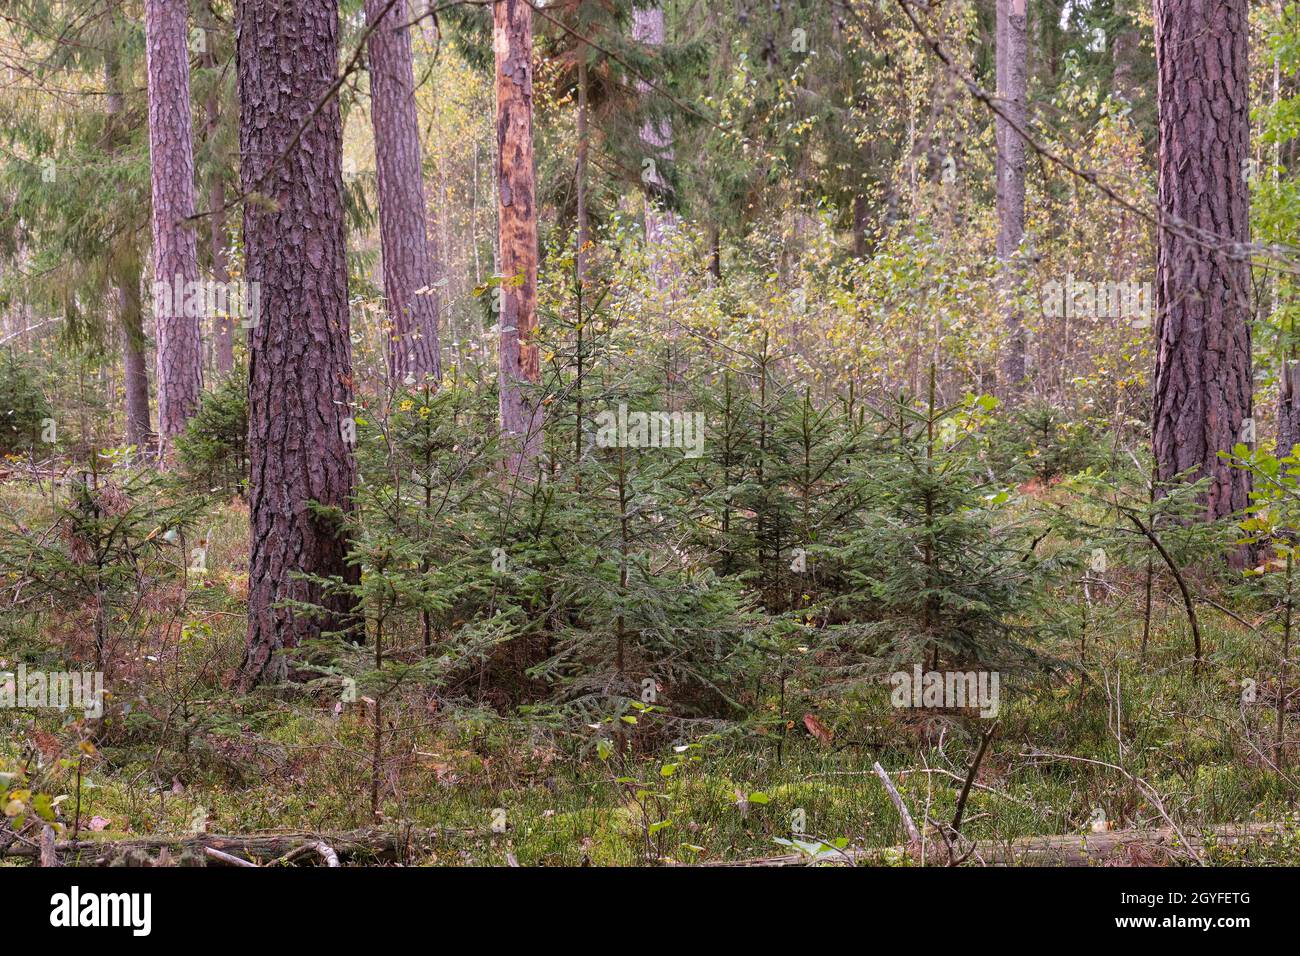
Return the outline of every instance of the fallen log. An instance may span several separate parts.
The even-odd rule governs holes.
[[[1193,860],[1192,850],[1268,843],[1286,836],[1300,836],[1300,828],[1282,823],[1250,823],[1213,826],[1201,831],[1187,831],[1187,846],[1182,843],[1172,828],[1141,830],[1121,830],[1096,833],[1029,837],[1006,841],[978,841],[966,865],[1009,866],[1053,866],[1066,867],[1131,865],[1154,866],[1186,863]],[[733,861],[715,861],[684,865],[707,866],[800,866],[812,863],[838,865],[881,865],[914,859],[914,851],[908,846],[852,850],[823,855],[815,861],[808,855],[800,853]],[[928,844],[927,863],[937,866],[947,865],[946,848],[937,840]]]
[[[51,848],[64,865],[97,866],[108,862],[121,852],[188,851],[217,860],[227,855],[282,864],[315,853],[331,868],[340,859],[362,863],[406,861],[413,852],[453,839],[479,835],[481,831],[427,828],[395,829],[372,828],[339,832],[298,831],[241,835],[194,834],[111,840],[90,839],[53,843],[45,836],[42,846],[19,843],[10,846],[4,856],[50,860]],[[966,865],[1029,866],[1172,865],[1193,861],[1191,850],[1265,844],[1285,837],[1300,838],[1300,827],[1282,823],[1225,824],[1187,833],[1187,846],[1171,828],[1029,837],[1006,841],[978,841]],[[910,846],[856,850],[848,849],[814,860],[801,853],[727,861],[713,861],[686,865],[711,867],[796,866],[819,864],[883,865],[916,859]],[[941,842],[930,842],[927,861],[936,866],[946,865],[946,851]]]
[[[242,835],[201,833],[154,836],[125,839],[86,839],[54,843],[51,848],[67,865],[102,866],[118,854],[139,851],[151,854],[166,849],[170,852],[191,852],[199,856],[221,859],[209,850],[250,860],[279,860],[291,854],[293,860],[310,851],[320,856],[327,866],[335,866],[340,859],[366,862],[386,862],[405,861],[415,850],[427,848],[450,839],[475,835],[479,831],[444,828],[368,828],[351,831],[333,832],[293,831]],[[40,848],[15,843],[4,855],[11,858],[37,857]]]

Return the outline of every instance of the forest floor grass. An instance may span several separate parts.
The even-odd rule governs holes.
[[[169,621],[162,645],[146,635],[120,649],[132,665],[108,706],[115,720],[87,753],[77,748],[86,728],[72,712],[0,710],[0,774],[26,769],[31,791],[49,794],[67,833],[79,799],[82,834],[107,838],[195,832],[242,833],[271,830],[348,830],[377,824],[448,828],[448,836],[416,856],[424,864],[602,865],[729,861],[788,853],[790,839],[883,849],[907,842],[899,816],[872,768],[879,761],[918,820],[950,821],[985,721],[975,717],[894,710],[887,689],[845,697],[810,694],[767,731],[721,726],[695,739],[672,739],[651,714],[626,731],[629,756],[597,756],[597,732],[547,730],[511,714],[441,709],[419,688],[405,688],[384,702],[388,718],[379,770],[380,818],[371,816],[374,714],[366,698],[345,704],[315,688],[270,689],[239,697],[226,686],[243,644],[242,514],[238,503],[217,510],[209,524],[209,571],[188,584],[184,621]],[[1085,668],[1050,684],[1004,688],[997,730],[964,810],[963,836],[985,840],[1165,826],[1170,818],[1186,831],[1228,823],[1298,820],[1300,756],[1291,749],[1281,772],[1272,766],[1277,638],[1210,611],[1203,614],[1205,665],[1193,672],[1186,618],[1171,590],[1158,586],[1147,655],[1140,655],[1141,602],[1120,594],[1098,604]],[[85,609],[62,607],[43,614],[1,616],[0,661],[43,655],[51,667],[76,644]],[[1290,838],[1269,846],[1215,856],[1216,862],[1300,863],[1300,840]],[[804,732],[804,708],[830,731],[829,741]],[[1079,660],[1074,641],[1049,650],[1063,660]],[[168,600],[159,597],[151,621],[167,621]]]

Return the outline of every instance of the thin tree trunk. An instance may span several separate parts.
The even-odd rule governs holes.
[[[646,121],[641,132],[641,138],[647,152],[648,164],[643,164],[641,176],[647,192],[645,212],[646,242],[652,251],[661,246],[676,227],[677,217],[668,205],[671,195],[671,189],[662,172],[662,167],[674,161],[673,136],[671,123],[667,119]],[[650,47],[663,47],[665,40],[665,25],[663,8],[659,5],[643,8],[633,8],[633,40]],[[661,286],[671,278],[665,265],[656,261],[654,268]],[[655,95],[646,82],[637,80],[637,88],[643,97]]]
[[[368,39],[372,121],[376,154],[379,217],[385,295],[389,321],[388,358],[390,384],[411,384],[431,378],[436,385],[440,378],[439,321],[440,301],[435,234],[429,228],[423,181],[408,3],[397,0]],[[366,20],[372,24],[388,5],[388,0],[365,0]]]
[[[1111,89],[1114,94],[1128,103],[1134,103],[1142,94],[1134,75],[1139,54],[1141,41],[1141,32],[1135,23],[1134,15],[1124,8],[1127,4],[1117,4],[1117,12],[1124,16],[1125,22],[1119,29],[1113,40],[1112,55],[1113,72]]]
[[[230,281],[226,247],[227,235],[223,170],[216,164],[211,174],[209,186],[209,236],[211,265],[214,281],[224,286]],[[229,375],[233,368],[234,331],[237,321],[228,311],[226,315],[214,314],[212,321],[216,367],[221,376]],[[219,92],[214,88],[207,97],[205,104],[207,134],[210,140],[217,136],[220,118]],[[216,63],[210,39],[205,56],[205,67],[214,70]]]
[[[1287,343],[1280,346],[1279,390],[1276,453],[1280,458],[1289,455],[1300,440],[1300,363],[1296,362],[1295,346],[1289,342],[1293,335],[1278,336]],[[1274,54],[1271,87],[1271,104],[1275,111],[1281,97],[1281,59]],[[1270,307],[1276,317],[1273,321],[1281,323],[1279,273],[1273,272],[1270,277]],[[1274,141],[1272,157],[1272,175],[1274,186],[1278,183],[1281,164],[1281,142]],[[1283,15],[1283,0],[1274,0],[1273,15],[1280,21]]]
[[[511,474],[534,474],[541,454],[541,416],[534,392],[540,381],[539,357],[534,338],[536,325],[538,245],[535,200],[532,116],[532,9],[525,0],[501,0],[493,7],[496,68],[498,224],[501,286],[500,295],[499,398],[502,438],[508,454]]]
[[[1279,377],[1279,388],[1277,434],[1277,453],[1279,457],[1290,455],[1296,444],[1300,442],[1300,364],[1291,358],[1284,358]]]
[[[154,296],[158,388],[160,461],[168,458],[171,443],[197,408],[202,392],[202,341],[196,309],[188,307],[191,284],[199,282],[195,232],[188,221],[195,211],[190,94],[190,77],[186,30],[187,0],[145,0],[146,59],[147,63],[155,291],[167,287],[169,294]]]
[[[1014,396],[1022,390],[1025,373],[1025,343],[1022,312],[1019,305],[1021,278],[1020,249],[1024,234],[1026,153],[1024,138],[1012,126],[1024,128],[1027,117],[1027,29],[1026,0],[998,0],[997,11],[998,22],[996,50],[999,104],[1007,119],[997,116],[997,139],[999,152],[997,194],[998,220],[996,254],[1000,264],[1000,290],[1006,339],[1003,352],[1003,385],[1007,396]]]
[[[1231,246],[1249,239],[1248,198],[1242,170],[1249,153],[1247,23],[1247,0],[1155,0],[1159,112],[1158,199],[1164,225],[1158,233],[1157,290],[1157,343],[1153,420],[1153,446],[1161,482],[1190,469],[1194,479],[1209,475],[1213,480],[1204,497],[1207,519],[1219,519],[1247,506],[1250,471],[1231,467],[1218,456],[1242,439],[1243,423],[1252,416],[1251,341],[1248,327],[1250,266]],[[1196,240],[1185,235],[1187,229],[1200,231]],[[1233,557],[1238,564],[1248,557],[1242,551]]]
[[[132,255],[118,264],[118,273],[114,279],[118,311],[118,322],[124,357],[124,386],[126,410],[127,444],[135,447],[137,456],[149,456],[154,438],[151,426],[147,361],[147,341],[144,333],[141,297],[141,266],[137,256]],[[106,109],[113,126],[125,108],[118,64],[111,56],[105,63]],[[116,129],[112,140],[116,141]]]
[[[855,257],[862,258],[867,255],[869,245],[867,231],[869,223],[869,204],[866,196],[859,194],[854,197],[852,206],[854,253]]]
[[[238,6],[238,68],[242,188],[276,200],[243,205],[247,279],[261,284],[260,316],[250,335],[249,435],[251,544],[247,646],[239,678],[242,687],[288,672],[282,652],[322,632],[353,627],[353,602],[346,596],[323,596],[321,587],[299,575],[337,576],[350,585],[358,582],[360,569],[346,565],[347,537],[339,522],[311,506],[313,501],[346,517],[356,471],[350,445],[354,430],[341,162],[342,135],[338,102],[332,97],[311,114],[336,78],[339,22],[337,0],[246,0]],[[327,614],[315,617],[277,604],[290,599],[324,606]],[[272,167],[305,122],[300,139],[277,166]]]
[[[154,437],[151,426],[146,350],[147,346],[143,325],[143,314],[140,289],[141,271],[138,259],[134,259],[123,269],[117,284],[118,318],[124,356],[124,384],[126,407],[127,443],[136,447],[135,455],[148,457],[151,453]]]
[[[585,44],[578,44],[578,72],[577,153],[575,173],[576,212],[577,228],[575,262],[575,270],[580,283],[586,278],[586,248],[590,240],[590,229],[587,199],[587,182],[589,138],[588,81]]]
[[[575,273],[576,287],[575,302],[576,370],[573,388],[575,407],[575,465],[581,461],[583,450],[583,421],[584,417],[583,386],[584,362],[584,297],[587,272],[587,249],[590,239],[590,227],[587,203],[587,181],[589,138],[588,81],[585,44],[579,44],[577,78],[578,97],[577,128],[577,155],[575,167],[576,223]],[[575,488],[581,491],[581,469],[575,469]]]

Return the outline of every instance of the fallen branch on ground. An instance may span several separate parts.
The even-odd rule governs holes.
[[[1295,826],[1281,823],[1250,823],[1213,826],[1202,832],[1189,831],[1185,844],[1171,828],[1031,837],[1007,841],[978,841],[973,852],[975,861],[984,865],[1011,866],[1079,866],[1129,864],[1138,865],[1164,865],[1186,862],[1188,853],[1200,853],[1212,845],[1222,847],[1266,843],[1296,832]],[[909,857],[909,846],[862,850],[844,850],[844,855],[858,865],[882,864],[902,861]],[[804,853],[777,856],[682,865],[713,866],[800,866],[813,862]],[[828,857],[816,862],[837,865],[844,861]]]
[[[873,770],[882,782],[890,798],[901,817],[908,833],[910,842],[913,847],[919,850],[922,845],[922,838],[906,805],[884,769],[879,762],[874,762]]]
[[[306,831],[239,835],[197,833],[112,840],[85,839],[52,843],[52,850],[67,862],[85,866],[104,865],[112,854],[141,850],[149,853],[167,849],[171,851],[190,851],[228,864],[227,855],[250,860],[291,862],[309,853],[316,853],[328,867],[338,866],[340,860],[360,860],[366,862],[389,862],[407,859],[412,851],[433,846],[448,839],[475,835],[479,831],[448,829],[392,829],[371,828],[351,831],[316,833]],[[7,857],[34,858],[40,855],[39,847],[17,844],[6,850]]]

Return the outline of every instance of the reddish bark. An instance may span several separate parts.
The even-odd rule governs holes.
[[[312,114],[336,78],[339,28],[337,0],[245,0],[238,8],[238,69],[242,187],[261,194],[243,205],[247,280],[260,283],[260,317],[250,332],[249,424],[251,540],[248,635],[240,685],[283,676],[288,668],[282,652],[321,632],[349,627],[353,602],[345,597],[323,595],[321,587],[298,575],[336,576],[355,584],[360,572],[346,565],[347,540],[338,520],[314,511],[312,501],[347,515],[356,468],[347,437],[353,411],[342,186],[342,134],[337,100],[332,97]],[[326,614],[314,616],[275,605],[287,599],[325,606]],[[300,139],[287,149],[305,122]]]
[[[1250,266],[1234,246],[1249,239],[1248,198],[1242,163],[1249,157],[1247,26],[1247,0],[1155,0],[1159,116],[1158,201],[1166,227],[1159,230],[1156,297],[1157,343],[1153,420],[1153,445],[1160,479],[1167,480],[1191,468],[1194,477],[1213,476],[1204,500],[1208,519],[1220,518],[1248,505],[1249,471],[1231,468],[1218,457],[1242,439],[1244,422],[1252,416],[1251,343],[1248,325]]]
[[[391,384],[423,382],[428,375],[436,382],[440,377],[438,269],[436,243],[428,224],[423,181],[408,10],[406,0],[397,0],[367,39],[372,102],[371,111],[377,163],[378,203],[385,295],[389,320],[388,363]],[[389,6],[389,0],[365,0],[366,20],[371,23]]]
[[[534,393],[540,380],[539,358],[534,336],[536,327],[538,250],[532,120],[532,9],[525,0],[501,0],[493,7],[497,118],[497,162],[500,272],[503,278],[500,297],[499,397],[502,438],[507,447],[511,473],[534,473],[541,453],[541,413]]]
[[[198,281],[196,237],[188,221],[195,211],[190,99],[190,75],[186,32],[187,0],[145,0],[145,20],[154,255],[154,282],[182,289]],[[174,296],[155,296],[154,307],[156,323],[157,377],[160,458],[166,460],[171,442],[197,408],[202,393],[202,347],[198,315],[186,315],[185,301],[177,303]]]

